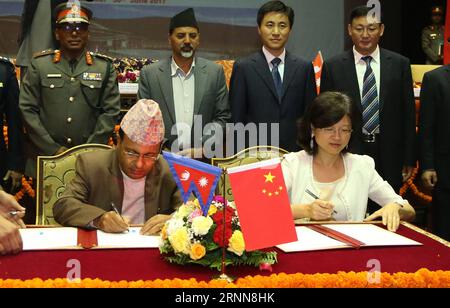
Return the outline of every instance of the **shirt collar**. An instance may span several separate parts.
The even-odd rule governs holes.
[[[376,63],[380,63],[380,50],[378,44],[377,47],[373,53],[368,56],[370,56],[372,57],[374,62]],[[361,63],[360,62],[360,61],[365,62],[361,59],[365,56],[361,54],[356,50],[355,45],[353,48],[354,60],[355,58],[355,64]]]
[[[177,64],[173,58],[172,56],[171,61],[171,77],[177,76],[176,75],[180,72],[183,74],[181,75],[189,76],[193,70],[193,69],[195,66],[195,58],[194,58],[190,69],[188,73],[186,75],[184,72]]]
[[[264,54],[267,61],[270,67],[272,65],[271,61],[276,58],[277,58],[268,51],[264,45],[262,48],[263,54]],[[281,63],[279,64],[284,64],[285,62],[286,53],[286,49],[283,49],[283,51],[281,55],[277,57],[281,60]]]

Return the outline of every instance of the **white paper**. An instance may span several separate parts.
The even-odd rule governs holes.
[[[362,242],[365,243],[365,246],[400,246],[419,245],[423,245],[420,243],[405,237],[401,235],[387,230],[372,224],[337,224],[335,225],[325,225],[329,228],[345,234]]]
[[[356,239],[364,243],[364,246],[399,246],[422,245],[421,243],[414,241],[403,236],[389,231],[372,224],[327,224],[326,227],[340,232]],[[310,251],[343,248],[350,248],[351,246],[331,238],[318,232],[314,231],[306,226],[297,226],[296,229],[298,241],[276,246],[285,252],[291,252]]]
[[[137,94],[138,90],[138,83],[119,83],[119,90],[120,94]]]
[[[21,229],[19,230],[22,238],[23,244],[23,250],[40,250],[65,249],[72,249],[77,247],[77,228],[65,228],[33,228]]]
[[[98,248],[158,248],[160,243],[160,236],[145,236],[140,234],[141,227],[130,227],[128,232],[120,233],[118,234],[108,233],[98,230],[97,235]]]

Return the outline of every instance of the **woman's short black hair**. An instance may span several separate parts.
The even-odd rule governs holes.
[[[297,142],[308,154],[313,155],[317,153],[317,145],[312,135],[312,127],[317,128],[323,128],[330,127],[339,122],[346,114],[350,119],[353,127],[355,113],[353,107],[350,97],[345,94],[338,92],[324,92],[314,99],[314,100],[308,107],[303,117],[298,122],[298,137]],[[313,139],[313,147],[311,147],[311,139]],[[345,153],[347,148],[342,151]]]
[[[282,13],[288,17],[290,25],[290,28],[292,28],[294,23],[295,13],[294,15],[294,10],[290,7],[286,5],[281,1],[270,1],[261,6],[257,14],[257,21],[258,27],[261,27],[262,20],[263,20],[265,15],[272,12]]]

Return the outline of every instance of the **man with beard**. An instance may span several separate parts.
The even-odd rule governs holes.
[[[189,8],[174,16],[170,21],[169,40],[172,50],[172,56],[143,68],[140,76],[138,98],[153,99],[159,104],[163,115],[165,127],[165,137],[168,141],[165,146],[169,147],[174,151],[179,151],[179,154],[195,158],[210,157],[211,153],[207,153],[203,150],[212,149],[217,150],[223,140],[222,138],[225,126],[231,117],[228,100],[228,93],[223,69],[220,65],[196,56],[195,53],[200,43],[200,33],[193,9]]]

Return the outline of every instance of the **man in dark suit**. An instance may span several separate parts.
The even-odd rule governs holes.
[[[165,223],[173,212],[182,202],[180,193],[170,171],[167,163],[160,154],[164,133],[163,119],[158,104],[150,100],[140,100],[129,110],[122,120],[117,147],[109,151],[96,151],[78,155],[76,165],[76,175],[53,208],[55,219],[62,225],[69,226],[98,228],[106,232],[116,233],[125,231],[128,227],[127,222],[133,224],[145,224],[141,230],[141,234],[154,234],[160,232]]]
[[[23,147],[22,143],[23,141],[22,122],[20,117],[19,102],[19,89],[14,64],[7,58],[0,57],[0,188],[4,180],[4,188],[9,190],[14,191],[20,186],[24,165]],[[3,133],[4,121],[4,117],[8,126],[8,147],[6,144]]]
[[[230,85],[230,100],[233,123],[249,124],[254,123],[258,126],[258,140],[246,140],[245,144],[235,144],[235,152],[252,145],[275,145],[289,151],[296,151],[300,148],[296,143],[296,120],[302,116],[306,106],[316,97],[316,87],[312,63],[303,60],[287,52],[285,48],[294,22],[294,11],[280,1],[270,1],[260,8],[257,15],[258,31],[263,44],[262,50],[243,59],[236,61],[233,68]],[[267,128],[260,124],[268,124]],[[237,130],[238,134],[243,132]]]
[[[138,97],[155,100],[159,104],[163,114],[166,131],[165,136],[168,140],[165,146],[181,155],[197,158],[205,157],[210,158],[221,148],[226,123],[230,121],[231,115],[229,108],[228,93],[223,68],[214,62],[195,56],[195,52],[200,43],[200,33],[193,9],[189,8],[176,15],[171,19],[169,33],[169,40],[172,50],[172,56],[152,64],[143,68],[140,75]]]
[[[422,85],[421,94],[421,102],[419,122],[420,162],[420,167],[422,171],[422,179],[427,187],[433,189],[432,213],[433,229],[433,233],[438,235],[447,240],[450,240],[450,128],[450,123],[449,119],[450,115],[450,66],[448,65],[425,74]]]
[[[377,172],[398,192],[404,180],[409,178],[416,163],[415,148],[415,106],[412,85],[412,77],[409,60],[398,54],[379,47],[378,43],[384,32],[384,26],[381,22],[381,16],[372,17],[370,8],[363,6],[354,9],[351,14],[348,29],[349,34],[354,44],[353,50],[349,50],[342,54],[325,61],[322,71],[321,91],[340,91],[349,95],[354,102],[354,106],[357,119],[353,125],[353,134],[350,146],[352,152],[371,156],[375,160]]]

